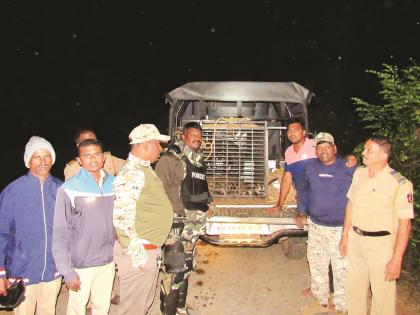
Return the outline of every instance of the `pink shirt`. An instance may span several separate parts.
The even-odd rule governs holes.
[[[298,152],[295,152],[293,145],[289,146],[286,151],[285,154],[285,160],[288,165],[292,164],[295,162],[308,159],[311,158],[316,158],[315,149],[316,144],[314,139],[310,139],[306,138],[304,143],[302,147],[300,148]]]

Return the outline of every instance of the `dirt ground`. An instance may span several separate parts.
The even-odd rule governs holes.
[[[282,253],[279,245],[274,245],[267,248],[224,248],[200,243],[198,248],[199,254],[198,270],[191,275],[187,303],[193,315],[292,315],[331,315],[335,312],[319,308],[312,297],[305,297],[301,294],[303,289],[309,287],[310,281],[307,263],[305,259],[297,260],[289,260]],[[413,315],[420,314],[420,300],[416,298],[416,292],[411,292],[403,285],[399,284],[398,307],[398,315]],[[57,315],[65,315],[68,294],[64,288],[60,294],[57,309]],[[160,315],[159,306],[159,293],[157,289],[155,301],[149,313],[151,315]],[[111,305],[110,315],[116,314],[117,306]],[[0,312],[0,315],[11,315],[7,312]]]

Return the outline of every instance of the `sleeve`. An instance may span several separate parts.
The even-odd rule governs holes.
[[[162,182],[166,193],[169,197],[170,198],[171,197],[170,190],[171,185],[172,181],[171,180],[171,176],[170,165],[168,157],[164,156],[162,157],[161,157],[156,165],[155,170],[156,173]]]
[[[13,220],[13,216],[12,211],[13,204],[12,199],[6,188],[0,195],[0,216],[1,220],[0,229],[0,279],[5,278],[6,276],[6,251],[9,242],[12,236],[11,233],[11,228]]]
[[[347,194],[348,201],[349,200],[353,200],[354,190],[355,184],[356,184],[359,172],[360,171],[356,169],[353,175],[352,181],[348,191]]]
[[[285,161],[284,168],[284,172],[291,172],[290,165],[286,162]]]
[[[307,171],[307,167],[305,167],[302,173],[301,179],[296,186],[297,194],[297,208],[299,213],[302,213],[309,214],[308,203],[307,203],[310,186]]]
[[[143,171],[132,171],[117,176],[113,184],[113,193],[115,197],[114,202],[113,217],[113,221],[119,241],[126,248],[126,252],[132,257],[132,264],[134,268],[143,267],[147,261],[148,255],[135,229],[136,205],[139,196],[144,186],[145,178]]]
[[[115,174],[112,174],[115,176],[123,166],[126,162],[126,160],[122,159],[119,158],[111,155],[112,159],[113,166],[115,171]]]
[[[70,225],[71,215],[73,207],[70,199],[62,187],[57,190],[53,228],[53,232],[52,249],[54,258],[58,272],[63,275],[66,282],[74,280],[77,276],[77,274],[74,269],[71,262],[71,236]]]
[[[414,202],[413,197],[413,185],[409,180],[404,183],[400,184],[394,200],[394,205],[397,213],[397,217],[400,219],[414,218],[414,213],[413,206]]]

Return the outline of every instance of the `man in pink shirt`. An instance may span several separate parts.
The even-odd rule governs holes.
[[[270,213],[281,211],[283,207],[291,186],[293,182],[297,186],[301,178],[301,175],[304,169],[305,165],[310,159],[317,158],[315,151],[315,140],[307,138],[307,133],[305,125],[301,119],[297,118],[291,118],[287,125],[287,136],[292,145],[287,148],[285,154],[285,166],[283,175],[281,181],[279,198],[277,204],[267,210]],[[356,158],[352,155],[348,155],[346,166],[350,167],[354,166],[357,162]]]
[[[281,211],[293,181],[295,185],[299,182],[306,160],[316,158],[315,149],[315,141],[306,137],[307,135],[306,129],[304,124],[299,118],[293,118],[288,122],[287,129],[287,136],[292,145],[287,148],[285,154],[285,163],[286,161],[284,172],[281,181],[279,199],[276,205],[268,209],[268,212],[272,212]]]

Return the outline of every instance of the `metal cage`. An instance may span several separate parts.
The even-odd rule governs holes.
[[[246,119],[239,119],[226,119],[208,120],[202,121],[203,133],[203,153],[206,160],[207,172],[207,179],[212,196],[217,197],[246,197],[265,196],[267,183],[266,181],[267,157],[268,153],[267,144],[267,123],[264,121],[253,121]]]

